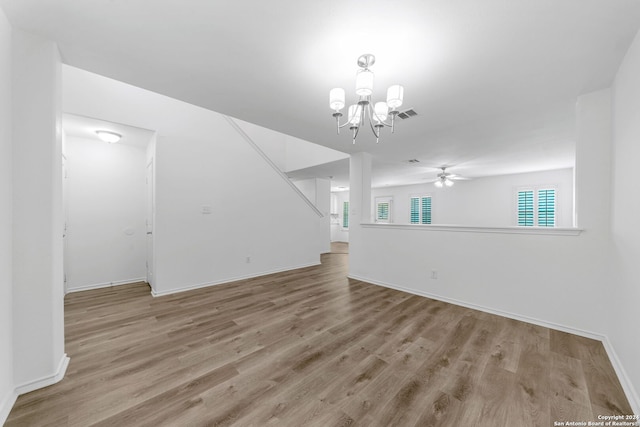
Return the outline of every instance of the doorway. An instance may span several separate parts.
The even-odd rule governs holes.
[[[154,170],[155,132],[122,124],[68,114],[63,114],[64,139],[63,152],[65,224],[64,245],[65,293],[139,282],[153,281],[153,252]],[[117,142],[110,143],[99,138],[97,130],[105,130],[122,136]]]
[[[146,281],[151,287],[152,291],[155,290],[154,283],[154,234],[153,236],[154,228],[155,201],[154,182],[155,184],[154,166],[154,159],[152,156],[150,161],[147,165],[146,172],[146,221],[146,276]]]

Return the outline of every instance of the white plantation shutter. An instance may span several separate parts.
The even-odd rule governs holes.
[[[343,210],[342,227],[345,228],[349,228],[349,203],[350,202],[347,201],[343,202]]]
[[[431,224],[431,197],[422,197],[422,214],[421,223],[424,224]]]
[[[388,222],[389,220],[389,216],[390,206],[389,202],[381,202],[377,204],[377,221],[382,222]]]
[[[415,196],[410,198],[410,222],[413,224],[431,224],[431,196]]]
[[[413,224],[419,224],[420,222],[420,197],[411,197],[410,200],[410,222]]]
[[[373,218],[376,223],[393,223],[393,196],[378,196],[380,197],[375,197],[374,206]]]
[[[543,189],[538,191],[538,225],[544,227],[555,227],[555,189]]]
[[[551,227],[555,227],[556,223],[556,189],[545,188],[535,191],[532,189],[518,191],[517,200],[517,222],[518,226],[528,226]]]
[[[531,190],[524,191],[518,191],[518,226],[534,226],[534,192]]]

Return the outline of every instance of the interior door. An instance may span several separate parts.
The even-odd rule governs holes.
[[[146,272],[147,281],[153,290],[155,289],[154,284],[154,247],[153,242],[155,202],[154,197],[154,164],[152,159],[147,166],[146,173],[146,202],[147,206],[146,213],[146,239],[147,255],[146,266],[147,274]]]

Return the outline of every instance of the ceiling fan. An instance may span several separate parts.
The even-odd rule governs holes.
[[[440,167],[441,172],[437,174],[437,178],[432,181],[436,187],[440,188],[453,186],[455,180],[468,180],[468,178],[446,172],[446,166],[442,166],[444,167]]]

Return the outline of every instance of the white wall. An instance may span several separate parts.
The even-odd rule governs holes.
[[[4,422],[14,402],[13,359],[12,280],[12,155],[11,72],[12,61],[11,36],[11,26],[0,8],[0,425]]]
[[[640,217],[639,181],[640,183],[640,78],[640,33],[638,33],[618,72],[613,88],[613,169],[612,230],[615,260],[613,278],[607,281],[610,293],[605,302],[612,304],[607,316],[610,320],[608,335],[629,377],[635,386],[636,413],[640,413],[640,340],[637,335],[638,315],[638,307],[640,303],[640,280],[637,267],[640,256],[640,229],[637,222]]]
[[[316,207],[322,212],[323,216],[318,222],[319,229],[317,233],[320,239],[319,244],[321,253],[327,253],[331,251],[331,232],[330,225],[331,219],[330,214],[331,192],[331,183],[329,179],[316,178]]]
[[[20,393],[54,383],[63,377],[68,359],[64,353],[63,272],[63,241],[61,118],[60,55],[54,43],[14,29],[13,36],[13,271],[14,381]]]
[[[318,222],[323,220],[277,171],[273,169],[243,137],[220,114],[71,67],[64,67],[64,111],[157,131],[155,162],[155,202],[156,206],[154,239],[155,275],[154,291],[157,295],[319,263],[321,248]],[[202,211],[211,206],[211,215]]]
[[[317,206],[316,199],[317,194],[316,181],[315,177],[310,179],[294,180],[293,182],[300,191],[313,203]]]
[[[451,188],[436,188],[433,183],[405,186],[376,188],[372,190],[372,206],[375,211],[374,201],[376,197],[393,196],[393,223],[410,223],[410,197],[417,195],[430,195],[432,199],[432,224],[451,224],[504,227],[517,225],[517,191],[524,187],[556,187],[557,200],[556,223],[558,227],[573,227],[573,168],[539,172],[485,177],[467,181],[457,181]]]
[[[348,154],[290,136],[286,135],[286,172],[298,170],[314,166],[348,158]]]
[[[68,136],[65,145],[65,152],[67,160],[67,176],[66,180],[68,204],[67,229],[67,239],[65,251],[67,292],[145,280],[146,246],[145,222],[146,216],[145,189],[146,151],[142,147],[125,144],[109,144],[99,140]]]
[[[288,135],[277,132],[274,132],[269,129],[241,120],[235,120],[238,124],[249,136],[282,171],[289,172],[339,160],[349,157],[348,154],[313,143]]]
[[[352,221],[350,233],[351,244],[350,275],[357,278],[496,312],[586,334],[605,335],[609,329],[606,319],[608,303],[622,303],[610,299],[611,279],[608,275],[610,241],[609,237],[610,149],[611,145],[610,90],[605,90],[580,97],[577,104],[576,145],[576,198],[579,217],[578,226],[585,229],[580,235],[531,235],[462,231],[418,230],[400,226],[370,225],[365,227]],[[360,201],[352,195],[358,184],[359,171],[351,176],[352,210],[358,210]],[[430,279],[432,269],[438,272],[438,279]],[[637,323],[637,318],[630,315],[628,320]],[[626,324],[618,324],[621,329],[626,329]],[[627,363],[637,364],[637,359]]]
[[[319,242],[322,253],[330,252],[331,233],[330,224],[331,219],[330,215],[331,191],[331,183],[329,179],[315,178],[300,180],[293,181],[297,188],[321,211],[324,216],[318,223],[319,228],[318,233],[320,241]]]
[[[343,203],[349,201],[349,191],[343,191],[339,192],[331,192],[332,204],[331,212],[337,214],[336,218],[332,219],[331,224],[331,241],[344,242],[349,242],[349,229],[342,228],[343,220]]]
[[[236,122],[243,130],[254,142],[282,172],[287,172],[287,150],[286,135],[278,132],[274,132],[269,129],[247,122],[237,119]]]

